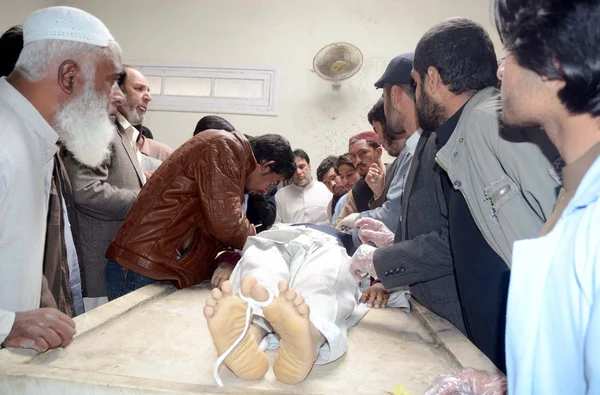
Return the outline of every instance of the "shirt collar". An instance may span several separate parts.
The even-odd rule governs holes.
[[[0,77],[0,101],[4,101],[6,105],[12,107],[16,113],[43,142],[43,147],[45,158],[50,159],[56,154],[57,150],[56,144],[59,139],[59,135],[41,115],[35,107],[18,91],[7,81],[5,77]],[[28,128],[25,132],[29,132]]]
[[[132,125],[130,123],[120,112],[116,112],[116,120],[117,122],[123,129],[127,134],[130,139],[132,140],[132,144],[136,144],[137,137],[139,133],[137,129]]]
[[[312,188],[315,184],[314,179],[311,178],[311,182],[305,187],[301,187],[296,185],[293,183],[289,184],[291,185],[296,189],[300,191],[308,190]]]
[[[562,170],[563,184],[565,190],[572,191],[577,189],[583,178],[593,164],[600,155],[600,143],[597,143],[583,155],[571,164],[564,166]]]
[[[465,107],[466,103],[453,115],[442,125],[436,130],[436,142],[439,147],[444,146],[449,140],[457,125],[460,118]]]
[[[419,129],[409,137],[406,141],[405,146],[408,151],[411,155],[414,155],[421,133],[421,129]]]
[[[116,115],[116,120],[119,125],[124,129],[122,130],[126,130],[133,127],[125,117],[119,112],[117,112]]]

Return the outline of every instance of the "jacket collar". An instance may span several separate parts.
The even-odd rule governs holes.
[[[256,169],[257,165],[257,161],[254,156],[252,148],[249,142],[241,133],[237,132],[233,132],[233,133],[243,146],[245,151],[247,155],[247,159],[246,175],[248,175]]]
[[[465,143],[467,130],[464,126],[471,114],[476,108],[485,103],[487,109],[498,113],[501,109],[501,103],[498,89],[494,87],[488,87],[476,93],[466,104],[459,119],[455,129],[447,143],[438,151],[437,156],[438,160],[448,172],[454,166],[455,162],[459,159],[459,155],[453,154],[461,150]]]

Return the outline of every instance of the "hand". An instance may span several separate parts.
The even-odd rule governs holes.
[[[365,175],[365,180],[367,184],[374,194],[376,198],[380,198],[383,193],[385,186],[385,175],[376,163],[373,163],[370,167],[368,172],[366,176]]]
[[[389,297],[389,293],[384,287],[381,283],[375,283],[364,291],[359,303],[366,303],[370,307],[380,308],[385,308],[387,305]]]
[[[12,329],[3,344],[7,347],[34,349],[38,352],[44,352],[49,349],[68,346],[76,332],[75,323],[72,319],[65,314],[53,308],[43,308],[24,312],[19,312],[15,314],[15,320]]]
[[[355,226],[360,228],[358,235],[363,244],[373,244],[379,248],[384,248],[389,247],[393,244],[395,236],[382,222],[371,218],[362,218],[355,222]]]
[[[221,284],[229,279],[235,266],[229,263],[221,263],[217,268],[214,273],[211,280],[211,286],[214,288],[220,288]]]
[[[477,370],[470,368],[464,369],[455,376],[443,375],[436,379],[432,385],[424,395],[450,395],[458,393],[468,395],[502,395],[507,394],[506,377],[499,375],[493,375],[485,371]]]
[[[350,266],[350,270],[353,276],[359,281],[363,278],[364,274],[375,275],[375,269],[373,265],[373,256],[376,248],[369,245],[363,244],[356,251],[352,257]]]
[[[152,176],[154,172],[155,171],[144,171],[144,176],[145,174],[146,179],[150,179]]]

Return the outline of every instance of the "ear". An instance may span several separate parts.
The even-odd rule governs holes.
[[[427,71],[427,80],[426,84],[430,92],[434,95],[442,88],[443,84],[441,77],[437,68],[430,66]]]
[[[271,167],[271,166],[275,164],[275,161],[271,160],[272,161],[263,160],[260,162],[261,168],[261,174],[267,174],[272,172]]]
[[[381,158],[383,150],[383,149],[381,146],[376,149],[376,153],[377,159]]]
[[[71,60],[67,60],[60,65],[58,72],[58,82],[59,86],[65,93],[69,95],[73,93],[77,78],[79,76],[80,70],[79,66],[75,62]]]
[[[394,85],[391,87],[390,94],[390,101],[393,107],[396,109],[398,108],[401,101],[402,90],[398,85]]]
[[[558,91],[562,89],[563,89],[566,84],[566,83],[563,79],[559,78],[555,78],[549,77],[545,75],[540,76],[542,82],[547,86],[551,87],[553,90]],[[556,60],[554,60],[553,65],[556,70],[560,70],[560,63]]]

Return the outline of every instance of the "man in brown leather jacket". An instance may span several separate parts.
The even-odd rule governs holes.
[[[249,236],[255,235],[255,230],[243,213],[244,194],[255,192],[266,193],[271,186],[291,177],[295,171],[295,158],[287,140],[279,135],[266,135],[253,138],[248,141],[242,134],[214,130],[204,132],[192,138],[173,153],[152,176],[142,190],[107,252],[108,261],[106,271],[108,298],[112,300],[155,281],[169,281],[179,288],[185,288],[210,278],[218,265],[215,255],[226,249],[241,249]]]

